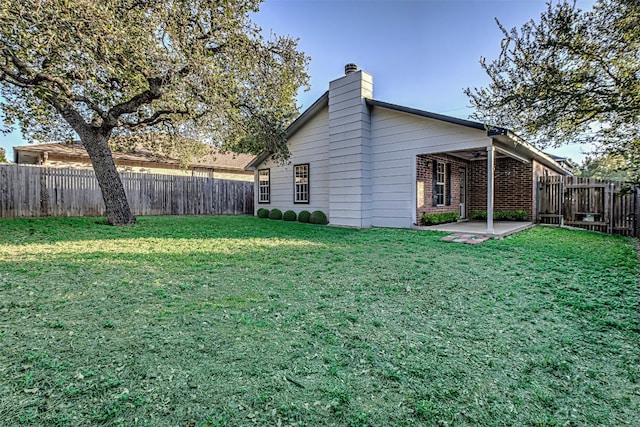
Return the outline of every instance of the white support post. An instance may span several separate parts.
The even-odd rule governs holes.
[[[494,145],[487,147],[487,230],[487,234],[494,234],[494,224],[493,220],[494,202],[494,174],[495,152]]]

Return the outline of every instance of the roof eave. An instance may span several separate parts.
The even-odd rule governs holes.
[[[329,92],[327,91],[321,96],[295,120],[287,127],[286,134],[287,138],[291,137],[296,132],[309,120],[324,108],[328,105]]]
[[[248,164],[244,167],[244,170],[249,171],[253,171],[257,170],[260,164],[261,164],[269,158],[271,154],[268,152],[264,151],[257,156]]]
[[[328,106],[329,92],[327,91],[322,95],[308,108],[289,125],[286,130],[286,137],[290,138],[313,117],[325,107]],[[245,165],[245,170],[255,170],[265,161],[270,157],[272,153],[265,151],[258,155],[255,159],[246,166]]]
[[[570,171],[564,168],[550,156],[527,142],[516,134],[511,131],[507,130],[503,135],[511,141],[518,145],[520,145],[532,154],[532,158],[540,162],[565,176],[570,176],[572,175]]]
[[[440,114],[399,105],[385,102],[373,99],[366,99],[366,105],[371,106],[380,107],[423,117],[454,124],[476,129],[481,130],[485,130],[489,129],[485,124],[478,122]]]

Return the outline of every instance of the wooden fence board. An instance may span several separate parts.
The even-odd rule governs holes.
[[[640,237],[638,228],[640,215],[638,211],[640,196],[640,189],[636,187],[630,187],[622,182],[573,177],[540,177],[538,191],[538,221],[545,224],[565,224],[594,231]]]
[[[99,185],[93,170],[42,167],[10,164],[2,164],[0,168],[0,218],[51,216],[104,216],[106,212]],[[121,173],[121,177],[133,215],[184,215],[253,214],[253,182],[248,182],[199,177],[136,173]]]

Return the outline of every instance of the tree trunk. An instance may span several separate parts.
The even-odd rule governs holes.
[[[100,187],[105,205],[109,224],[119,226],[135,224],[136,219],[131,212],[120,176],[116,168],[113,158],[111,150],[108,144],[108,136],[103,135],[98,132],[94,131],[84,133],[80,138],[90,157],[96,177]]]

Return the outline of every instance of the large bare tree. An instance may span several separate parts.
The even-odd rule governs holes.
[[[574,1],[563,0],[559,2],[548,2],[546,11],[536,20],[532,20],[518,29],[509,30],[498,24],[504,35],[501,55],[491,62],[481,59],[481,65],[492,81],[487,87],[465,90],[476,110],[474,118],[516,130],[542,147],[574,142],[594,143],[600,152],[624,159],[622,167],[635,171],[637,180],[640,167],[640,0],[599,0],[590,11],[579,11]]]
[[[225,147],[256,153],[267,149],[277,158],[287,158],[285,128],[297,112],[295,97],[299,88],[308,84],[307,68],[308,58],[297,50],[297,39],[272,35],[266,38],[250,18],[259,8],[259,0],[6,0],[0,3],[0,105],[6,130],[18,123],[26,138],[38,141],[80,139],[89,154],[103,195],[109,224],[125,225],[135,223],[113,158],[109,141],[112,136],[153,135],[159,132],[207,140]]]

